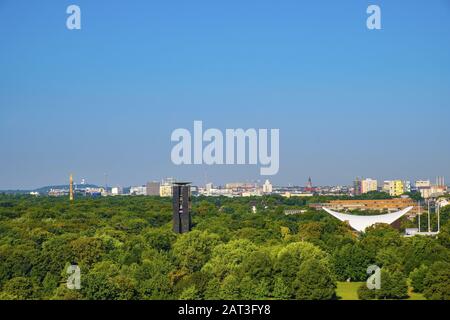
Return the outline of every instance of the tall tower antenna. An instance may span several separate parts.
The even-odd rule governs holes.
[[[70,174],[69,185],[69,193],[70,201],[73,201],[74,199],[73,181],[73,176],[74,175]]]
[[[108,175],[109,174],[105,173],[105,193],[108,194]]]

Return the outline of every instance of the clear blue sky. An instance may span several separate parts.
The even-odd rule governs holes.
[[[48,1],[0,0],[0,189],[38,187],[43,185],[65,183],[70,172],[79,180],[102,184],[107,172],[110,185],[132,185],[167,176],[173,176],[203,184],[206,180],[218,183],[261,179],[258,166],[174,166],[170,159],[170,133],[178,127],[191,128],[194,120],[203,120],[205,128],[279,128],[281,137],[280,172],[270,179],[276,184],[304,184],[310,175],[316,184],[349,184],[355,176],[411,179],[450,175],[450,0],[347,1],[249,0],[94,1],[90,0]],[[382,10],[382,31],[369,31],[366,27],[366,9],[369,4],[379,4]],[[82,31],[66,30],[66,7],[71,4],[80,5],[82,12]]]

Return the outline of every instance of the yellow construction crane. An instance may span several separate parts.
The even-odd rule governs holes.
[[[73,201],[74,199],[73,181],[73,176],[71,173],[70,178],[69,191],[70,201]]]

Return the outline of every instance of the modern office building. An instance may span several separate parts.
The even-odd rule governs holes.
[[[191,192],[189,183],[174,183],[172,187],[173,203],[173,231],[180,234],[188,232],[191,230],[191,218],[190,214],[191,206]]]

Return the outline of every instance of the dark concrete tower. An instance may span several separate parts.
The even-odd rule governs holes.
[[[172,188],[173,188],[173,231],[178,234],[189,232],[191,229],[191,218],[190,214],[191,204],[191,200],[190,183],[175,183]]]

